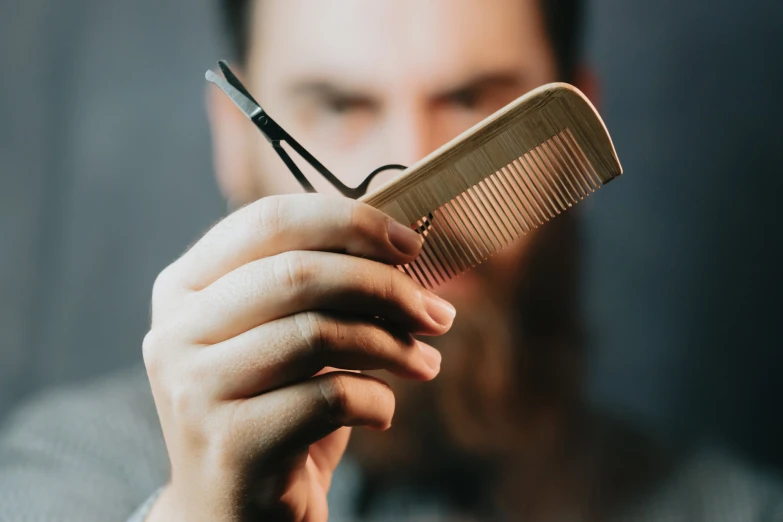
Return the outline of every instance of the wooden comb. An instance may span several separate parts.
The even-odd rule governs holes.
[[[605,125],[589,100],[575,87],[561,83],[545,85],[514,101],[407,169],[398,165],[388,165],[375,170],[357,187],[347,187],[268,115],[232,72],[225,61],[219,61],[224,78],[208,70],[205,78],[220,87],[261,131],[305,190],[315,192],[312,185],[281,145],[284,141],[345,196],[355,198],[377,208],[404,224],[409,225],[425,237],[422,254],[412,263],[398,268],[426,287],[432,288],[455,277],[476,266],[520,236],[547,222],[623,172]],[[390,167],[405,170],[401,176],[367,195],[367,189],[374,176]]]
[[[428,289],[454,278],[476,266],[524,234],[544,224],[623,172],[606,127],[591,102],[574,86],[553,82],[523,96],[484,120],[410,167],[400,176],[359,199],[418,231],[425,237],[422,254],[413,263],[397,267]]]

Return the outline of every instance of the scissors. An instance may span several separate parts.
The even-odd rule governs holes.
[[[404,166],[396,164],[385,165],[374,170],[359,186],[352,188],[345,185],[320,162],[275,122],[253,97],[230,69],[225,61],[221,60],[218,64],[225,78],[221,77],[211,70],[206,71],[206,80],[218,86],[256,126],[271,144],[276,152],[306,192],[317,192],[285,150],[281,147],[281,142],[285,142],[314,168],[321,175],[333,185],[342,195],[354,199],[360,198],[367,193],[370,183],[377,174],[389,169],[406,170]]]

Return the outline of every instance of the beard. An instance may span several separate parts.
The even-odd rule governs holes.
[[[566,213],[532,234],[520,240],[484,264],[436,290],[457,308],[457,317],[450,333],[426,340],[444,353],[440,376],[430,383],[407,381],[384,374],[375,374],[387,381],[395,393],[397,405],[392,428],[384,433],[355,430],[349,450],[360,462],[371,485],[402,481],[452,489],[450,496],[469,503],[494,483],[494,477],[511,461],[523,466],[536,456],[548,454],[561,442],[569,418],[580,402],[582,366],[581,327],[578,305],[578,228],[575,218]]]

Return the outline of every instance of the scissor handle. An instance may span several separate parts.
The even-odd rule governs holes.
[[[253,117],[253,121],[272,145],[276,152],[280,157],[306,192],[316,192],[316,190],[289,155],[282,147],[281,142],[285,142],[304,159],[320,174],[324,177],[344,196],[354,199],[358,199],[366,194],[374,177],[383,171],[392,169],[405,170],[404,166],[396,164],[386,165],[378,168],[371,172],[360,185],[354,188],[349,187],[343,183],[320,162],[262,110],[259,114]]]

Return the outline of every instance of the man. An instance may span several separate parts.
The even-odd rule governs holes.
[[[608,520],[764,520],[783,515],[775,489],[722,459],[679,460],[627,429],[589,411],[581,400],[582,355],[578,305],[578,230],[573,212],[562,216],[472,272],[431,294],[389,266],[413,260],[421,248],[420,237],[369,207],[333,195],[296,195],[297,184],[257,131],[222,93],[211,90],[208,98],[218,179],[227,199],[240,209],[218,224],[158,277],[152,296],[152,324],[143,346],[146,374],[132,373],[48,399],[23,411],[5,434],[0,451],[0,515],[11,520],[139,520],[160,521],[285,520],[308,521],[370,519]],[[559,78],[592,90],[577,66],[580,7],[577,1],[521,0],[374,0],[237,0],[223,2],[244,82],[276,120],[351,186],[382,163],[411,163],[528,90]],[[394,416],[394,428],[385,432],[356,430],[348,454],[344,455],[352,425],[387,431]],[[442,353],[413,335],[431,336]],[[320,192],[330,188],[312,176]]]

